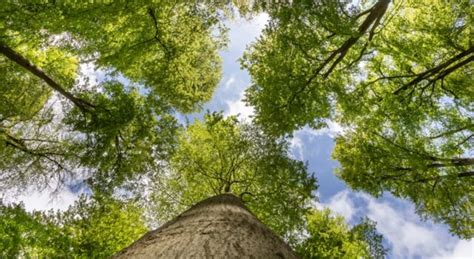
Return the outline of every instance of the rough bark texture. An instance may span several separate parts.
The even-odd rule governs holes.
[[[127,248],[118,253],[114,258],[280,258],[297,258],[289,246],[262,223],[250,212],[239,198],[231,194],[221,194],[201,201],[174,219],[157,229],[146,234],[140,239]]]

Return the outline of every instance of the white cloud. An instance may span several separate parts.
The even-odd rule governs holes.
[[[352,220],[356,212],[355,213],[356,208],[349,196],[349,192],[345,191],[341,191],[335,195],[330,199],[328,203],[323,204],[324,206],[329,208],[334,212],[339,215],[342,216],[349,222]]]
[[[435,224],[431,221],[423,222],[415,213],[414,206],[408,202],[394,198],[386,199],[376,199],[368,195],[360,193],[356,193],[345,190],[332,197],[328,202],[322,203],[323,206],[331,209],[337,213],[345,217],[348,222],[354,221],[357,218],[365,215],[377,222],[377,229],[381,233],[391,246],[391,256],[395,258],[411,258],[415,257],[432,258],[472,258],[474,254],[473,251],[473,240],[461,240],[449,234],[447,227],[441,224]]]
[[[292,158],[304,161],[304,152],[303,154],[304,149],[303,142],[301,138],[299,136],[295,135],[290,141],[290,156],[292,156]]]
[[[304,136],[309,136],[311,140],[315,136],[320,135],[314,130],[308,127],[304,127],[303,129],[296,131],[293,133],[293,137],[289,140],[290,146],[289,154],[292,158],[297,159],[303,161],[305,161],[304,152],[305,154],[305,144],[309,144],[302,140],[306,137]]]
[[[437,234],[436,228],[428,228],[420,225],[416,218],[393,208],[386,203],[378,202],[371,198],[365,199],[368,200],[367,213],[368,217],[376,221],[378,230],[383,234],[392,245],[393,249],[393,254],[398,257],[403,256],[413,257],[417,255],[432,256],[440,254],[442,248],[445,251],[444,242]]]
[[[341,125],[336,122],[329,120],[327,122],[327,128],[319,130],[321,132],[325,134],[327,134],[332,138],[333,138],[343,133],[343,129]]]
[[[452,259],[456,258],[459,259],[464,258],[468,259],[473,258],[474,254],[474,240],[470,239],[472,240],[462,240],[457,243],[453,250],[454,251],[447,251],[447,253],[442,255],[441,257],[435,257],[441,259],[441,258],[445,259],[449,258]]]
[[[254,108],[250,106],[247,106],[245,102],[243,100],[245,92],[245,90],[242,90],[238,99],[234,100],[230,100],[226,101],[226,104],[228,108],[226,111],[225,115],[227,116],[234,115],[239,115],[239,118],[243,120],[249,120],[250,118],[254,113]]]
[[[69,190],[65,188],[56,191],[47,187],[46,189],[40,191],[31,189],[24,192],[24,194],[18,195],[5,195],[2,200],[7,203],[17,202],[23,202],[27,211],[39,210],[46,211],[51,209],[58,210],[65,210],[76,201],[79,197],[80,193],[74,193]]]
[[[224,83],[224,89],[229,89],[236,81],[235,76],[233,75],[231,76],[230,76],[228,80]]]
[[[333,138],[342,133],[342,127],[338,124],[332,121],[328,121],[328,128],[317,130],[315,130],[307,126],[306,126],[299,130],[294,132],[293,136],[290,140],[290,154],[294,159],[298,159],[304,162],[305,145],[310,145],[314,138],[318,136],[326,135]],[[302,140],[309,136],[309,143]]]
[[[223,58],[232,58],[234,62],[241,56],[247,44],[254,40],[261,32],[269,18],[267,14],[263,13],[250,20],[239,18],[232,20],[228,26],[230,27],[229,38],[230,41],[228,49],[223,54]],[[243,99],[244,99],[245,89],[250,84],[247,73],[241,70],[236,74],[231,74],[222,86],[226,93],[220,97],[226,99],[224,102],[227,107],[225,115],[239,115],[239,118],[243,120],[248,120],[254,113],[253,107],[247,106]],[[224,72],[228,69],[232,69],[232,67],[224,67]],[[231,98],[237,96],[237,98]]]
[[[237,51],[240,57],[244,50],[246,45],[260,35],[261,32],[269,20],[269,16],[265,13],[261,13],[255,17],[250,20],[243,18],[238,18],[231,21],[228,25],[230,30],[229,33],[229,41],[228,51]]]
[[[307,134],[311,136],[314,136],[327,135],[332,138],[334,138],[344,133],[344,129],[341,125],[336,122],[330,120],[326,120],[327,127],[320,129],[316,130],[307,126],[306,126],[299,130],[294,133],[294,135],[299,134]]]
[[[78,75],[76,83],[77,86],[84,90],[90,90],[94,88],[98,85],[100,80],[105,77],[105,71],[99,70],[98,70],[93,62],[89,62],[85,63],[80,63],[79,68]]]

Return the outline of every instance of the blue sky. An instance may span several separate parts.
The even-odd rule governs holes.
[[[338,165],[337,161],[331,160],[331,153],[334,146],[334,137],[342,130],[337,125],[331,124],[329,129],[317,131],[307,128],[297,131],[291,141],[291,155],[296,159],[308,162],[309,170],[316,173],[319,185],[318,194],[320,200],[315,202],[317,207],[326,207],[343,216],[349,224],[356,224],[361,217],[366,216],[377,222],[378,230],[384,235],[386,244],[390,249],[390,258],[474,258],[474,241],[461,240],[450,235],[446,226],[429,221],[423,222],[415,213],[414,207],[410,202],[398,199],[386,193],[383,197],[376,199],[364,193],[352,192],[344,183],[334,176],[333,171]],[[229,24],[229,36],[230,42],[228,48],[221,52],[223,60],[223,74],[221,84],[214,94],[213,99],[204,106],[204,110],[217,111],[224,111],[224,115],[238,115],[241,120],[248,120],[254,112],[252,108],[246,106],[242,99],[244,91],[250,84],[250,77],[245,71],[241,70],[238,60],[241,56],[246,46],[256,38],[265,25],[267,18],[264,14],[252,20],[238,19]],[[41,192],[34,190],[25,191],[24,195],[10,199],[24,201],[26,209],[65,209],[77,199],[78,194],[68,189],[60,191],[57,197],[51,199],[49,189]],[[83,71],[94,79],[96,75],[91,68],[87,68]],[[201,116],[198,114],[187,117],[190,119]]]

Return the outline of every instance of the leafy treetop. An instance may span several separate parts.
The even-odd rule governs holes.
[[[341,124],[346,130],[337,140],[334,156],[342,164],[337,174],[353,188],[379,195],[386,190],[399,197],[407,198],[414,202],[420,215],[447,223],[453,233],[466,238],[472,237],[473,171],[474,161],[472,157],[474,125],[472,121],[474,94],[472,86],[474,51],[471,38],[473,6],[467,0],[448,4],[440,1],[379,1],[362,1],[357,5],[349,1],[302,1],[268,7],[271,19],[263,34],[244,54],[242,65],[250,72],[253,82],[246,94],[247,102],[256,108],[255,120],[269,135],[285,135],[307,124],[316,129],[323,127],[329,119]]]
[[[131,177],[141,174],[156,167],[156,161],[162,159],[171,149],[177,124],[172,115],[175,111],[188,112],[198,110],[204,102],[209,100],[220,79],[220,58],[217,51],[225,46],[226,38],[222,21],[229,4],[225,3],[215,5],[198,1],[156,2],[139,2],[130,3],[88,4],[36,4],[6,3],[0,7],[0,57],[2,85],[0,89],[0,126],[2,187],[10,188],[33,183],[41,187],[53,177],[59,183],[81,176],[100,189],[112,189]],[[96,85],[84,73],[84,67],[92,67],[100,82]]]
[[[155,187],[151,188],[151,196],[154,200],[156,212],[159,221],[163,222],[177,215],[187,207],[205,198],[222,193],[232,193],[242,198],[256,216],[279,235],[288,236],[301,225],[301,219],[307,210],[314,191],[316,187],[315,179],[308,174],[306,166],[300,161],[294,160],[288,157],[288,144],[286,140],[279,140],[269,137],[256,127],[240,122],[234,117],[223,118],[221,113],[206,114],[203,122],[197,121],[179,132],[176,152],[172,156],[168,172],[159,174],[154,181]]]

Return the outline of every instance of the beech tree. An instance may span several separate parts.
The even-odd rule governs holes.
[[[136,185],[129,190],[137,190],[149,212],[151,219],[161,225],[173,218],[196,203],[209,197],[221,194],[233,194],[242,199],[244,203],[257,218],[282,238],[304,258],[329,258],[338,257],[383,258],[387,251],[382,244],[382,236],[375,230],[375,223],[367,219],[351,229],[340,216],[331,216],[329,210],[315,210],[311,204],[317,187],[316,180],[309,173],[303,162],[291,159],[288,155],[288,143],[286,138],[275,138],[266,134],[258,127],[238,120],[232,116],[224,118],[221,113],[207,113],[202,121],[197,120],[179,131],[176,150],[171,157],[168,170],[157,174],[155,178],[147,179],[144,185]],[[150,193],[144,198],[143,193]],[[162,238],[160,233],[156,238]],[[149,234],[155,236],[154,232]]]
[[[134,202],[126,202],[108,197],[96,197],[89,198],[82,197],[72,206],[64,212],[27,212],[21,204],[0,204],[0,255],[4,257],[38,257],[109,258],[137,240],[137,244],[124,251],[140,250],[140,244],[144,241],[139,239],[147,230],[141,209]],[[382,245],[382,236],[377,233],[374,223],[367,219],[350,229],[342,217],[332,215],[329,210],[318,210],[312,209],[307,211],[307,216],[300,221],[304,223],[304,231],[292,245],[297,254],[302,258],[383,258],[387,251]],[[189,230],[180,233],[180,246],[186,241],[187,235],[200,235],[200,232],[192,228],[204,229],[229,236],[228,230],[219,228],[223,220],[232,225],[241,227],[238,237],[242,238],[237,243],[245,242],[249,233],[240,225],[247,216],[242,218],[231,218],[241,216],[242,212],[226,207],[228,211],[213,208],[209,211],[195,213],[186,213],[194,216],[180,217],[184,219],[199,222],[199,220],[215,221],[216,225],[202,224],[190,224],[185,222],[179,223]],[[168,246],[174,247],[161,253],[181,253],[180,247],[172,243],[158,242],[154,248],[149,242],[146,246],[151,251],[158,251]],[[254,239],[260,240],[265,239],[270,235],[280,240],[276,243],[283,245],[283,240],[271,232],[264,235],[253,235]],[[188,253],[196,252],[203,250],[202,246],[186,248]],[[245,213],[252,216],[253,220],[243,223],[252,225],[258,220],[245,208]],[[209,241],[220,238],[217,234],[213,236],[206,235],[205,239]],[[164,236],[156,231],[150,231],[146,236]],[[214,249],[213,254],[224,254],[225,250]],[[228,242],[236,242],[236,236],[232,233]],[[258,247],[253,246],[248,250],[265,252]],[[158,229],[163,232],[170,225],[166,224]],[[233,196],[235,200],[240,200],[238,206],[245,206],[238,197]],[[265,232],[270,232],[265,225]],[[243,253],[237,249],[236,254]],[[214,247],[220,247],[218,242]],[[209,199],[215,200],[218,196]],[[175,220],[173,224],[179,224]]]
[[[156,162],[169,152],[177,124],[172,114],[177,111],[184,112],[196,111],[205,102],[209,100],[220,78],[220,61],[218,50],[225,45],[225,38],[222,17],[217,8],[225,8],[226,4],[214,5],[199,2],[179,1],[175,3],[168,2],[152,3],[145,2],[98,4],[35,4],[5,3],[0,8],[0,64],[2,85],[0,91],[1,102],[0,106],[0,168],[3,188],[32,184],[43,186],[54,178],[60,183],[72,177],[89,179],[88,183],[106,190],[118,185],[126,179],[156,167]],[[88,79],[83,68],[90,65],[99,78],[98,85]]]
[[[387,190],[398,197],[410,199],[415,204],[420,215],[448,224],[452,232],[464,238],[472,237],[473,169],[474,161],[472,157],[473,137],[472,107],[474,94],[472,86],[474,51],[471,38],[473,5],[466,1],[447,3],[429,0],[417,1],[362,1],[356,5],[350,1],[303,1],[269,7],[270,21],[263,34],[244,54],[242,65],[250,72],[253,82],[246,94],[248,103],[256,107],[255,121],[271,135],[286,135],[306,125],[318,130],[330,119],[342,125],[345,131],[337,140],[334,156],[341,164],[338,175],[354,189],[363,190],[378,196]]]
[[[157,220],[162,223],[170,219],[186,208],[205,198],[222,193],[232,193],[242,198],[254,214],[271,229],[281,236],[288,237],[301,226],[302,218],[309,207],[309,203],[317,186],[315,180],[307,170],[306,166],[303,162],[292,159],[288,156],[288,142],[283,139],[276,139],[267,136],[259,129],[248,124],[239,122],[235,117],[223,118],[221,113],[205,114],[204,122],[196,121],[185,129],[179,131],[176,151],[171,158],[168,172],[159,174],[153,179],[154,185],[150,190],[155,209],[152,215],[157,215]]]
[[[229,193],[213,196],[201,201],[157,229],[149,232],[131,245],[116,254],[114,258],[154,257],[163,258],[187,258],[191,257],[204,258],[282,258],[293,259],[298,257],[290,247],[279,237],[260,221],[248,209],[240,198]]]
[[[263,2],[248,4],[243,1],[177,1],[94,4],[37,4],[5,3],[0,6],[0,153],[0,186],[4,190],[69,183],[73,180],[91,188],[91,198],[83,197],[65,212],[28,212],[20,205],[0,205],[1,257],[109,257],[146,232],[146,224],[162,224],[204,198],[230,192],[241,198],[254,214],[304,257],[383,257],[385,251],[373,222],[367,221],[350,229],[340,217],[331,217],[328,211],[316,211],[310,205],[318,185],[304,163],[289,157],[287,134],[304,125],[320,128],[328,118],[347,127],[346,134],[338,138],[335,156],[341,163],[340,176],[354,188],[367,190],[377,196],[387,189],[398,196],[413,199],[421,213],[447,222],[458,235],[469,236],[472,175],[473,160],[465,155],[472,147],[472,92],[468,81],[472,72],[472,45],[467,36],[471,19],[468,0],[447,6],[426,0],[392,4],[389,0],[361,2],[360,6],[352,6],[352,2],[324,1],[298,1],[276,4]],[[219,113],[207,114],[204,119],[180,129],[174,114],[196,112],[210,99],[220,79],[220,58],[218,53],[226,44],[224,20],[233,4],[247,16],[263,10],[270,14],[271,20],[263,35],[245,54],[242,63],[249,71],[254,82],[247,94],[247,101],[256,108],[256,125],[240,122],[234,117],[225,118]],[[133,202],[111,198],[120,195],[141,199],[140,208]],[[424,5],[432,5],[434,11],[427,11]]]

